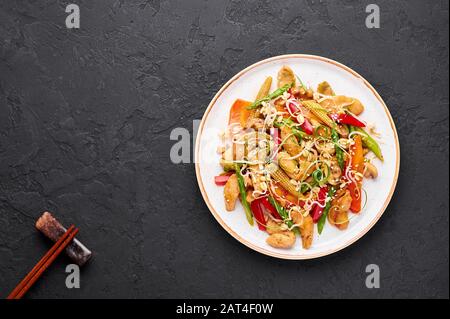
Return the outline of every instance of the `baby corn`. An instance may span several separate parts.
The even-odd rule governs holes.
[[[330,127],[332,128],[336,127],[334,122],[328,115],[327,111],[319,104],[314,101],[310,100],[308,101],[302,101],[302,105],[304,106],[313,114],[320,120],[325,124]]]
[[[255,99],[255,101],[261,100],[263,98],[268,95],[269,95],[271,86],[272,84],[272,77],[268,76],[265,80],[260,89]],[[253,109],[250,112],[247,122],[247,127],[249,127],[253,121],[253,119],[257,117],[257,110]]]
[[[298,196],[299,194],[298,190],[296,188],[290,181],[291,180],[289,176],[275,164],[273,163],[272,163],[268,165],[268,170],[270,174],[276,181],[280,183],[282,187],[288,191],[291,195]]]

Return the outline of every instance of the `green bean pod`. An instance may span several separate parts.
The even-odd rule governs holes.
[[[333,141],[335,145],[335,150],[336,158],[338,162],[338,164],[342,171],[343,169],[344,171],[345,164],[344,157],[344,153],[340,146],[338,145],[339,137],[339,136],[336,130],[332,128],[332,132],[331,136]]]
[[[318,233],[321,234],[323,230],[324,226],[326,222],[327,216],[331,207],[331,200],[327,202],[322,215],[319,220],[317,224],[318,229]],[[334,187],[331,187],[328,193],[328,197],[333,198],[334,195],[336,190],[335,189]]]
[[[384,161],[384,159],[379,145],[376,140],[369,135],[364,129],[357,127],[352,127],[353,131],[355,131],[361,133],[362,141],[364,145],[365,146],[370,150],[382,161]]]
[[[247,219],[250,225],[253,225],[253,214],[250,205],[246,199],[247,193],[246,191],[244,179],[240,171],[240,166],[237,164],[235,164],[235,169],[238,182],[239,189],[241,198],[241,202],[245,212],[246,216]]]

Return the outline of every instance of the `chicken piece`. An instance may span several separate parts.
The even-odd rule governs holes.
[[[293,136],[291,130],[288,126],[283,126],[281,129],[281,137],[282,141],[284,141],[283,147],[284,149],[289,155],[294,156],[298,155],[302,150],[302,149],[294,135]]]
[[[336,207],[332,207],[329,212],[328,217],[327,215],[329,223],[333,225],[340,230],[345,230],[347,229],[349,224],[348,217],[348,211],[343,211],[339,209]]]
[[[291,85],[295,83],[295,75],[293,71],[290,67],[286,66],[283,66],[278,73],[278,78],[277,76],[278,84],[277,82],[278,88],[280,88],[286,85]]]
[[[296,238],[295,233],[292,231],[284,231],[282,232],[278,232],[271,235],[266,239],[267,244],[275,248],[281,248],[285,249],[290,248],[295,244]]]
[[[332,203],[333,206],[337,206],[341,209],[339,210],[347,211],[351,208],[352,198],[349,190],[345,189],[343,189],[338,191]]]
[[[325,99],[319,103],[328,110],[334,112],[342,112],[342,110],[346,109],[356,115],[360,114],[364,111],[364,107],[362,103],[358,99],[346,96],[338,95],[339,96],[334,96],[330,98]]]
[[[303,221],[300,227],[299,227],[302,240],[302,246],[304,249],[308,249],[311,247],[313,239],[314,231],[314,225],[312,217],[308,214],[305,218],[303,215]]]
[[[264,128],[264,120],[260,118],[256,117],[252,117],[252,118],[248,120],[247,124],[247,128],[253,128],[257,130],[265,129]]]
[[[337,192],[336,196],[332,202],[332,207],[329,212],[328,216],[328,220],[330,224],[335,225],[338,229],[343,230],[347,229],[349,224],[348,214],[351,204],[352,200],[349,190],[344,189]]]
[[[231,175],[224,187],[224,195],[226,210],[229,211],[233,211],[235,208],[236,202],[239,196],[239,187],[237,178],[236,174],[232,174],[234,175]]]
[[[248,203],[252,203],[255,199],[255,197],[253,195],[253,190],[251,189],[247,191],[246,199]]]
[[[294,224],[299,226],[302,225],[303,225],[304,219],[304,217],[302,213],[298,211],[294,210],[293,209],[290,215]]]
[[[331,86],[330,85],[326,80],[318,85],[317,92],[322,94],[331,96],[335,95],[335,94]]]
[[[285,230],[281,227],[281,223],[277,223],[277,222],[269,218],[266,224],[266,230],[269,235],[271,235],[277,233],[283,232]]]

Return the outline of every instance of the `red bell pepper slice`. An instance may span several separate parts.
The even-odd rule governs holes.
[[[304,121],[302,125],[301,123],[301,127],[304,132],[309,135],[312,135],[314,131],[314,128],[307,118],[304,118]]]
[[[290,112],[293,113],[299,112],[299,110],[297,106],[293,103],[287,101],[286,104],[286,108],[289,108]],[[291,98],[294,96],[289,97]]]
[[[318,194],[318,198],[317,201],[319,204],[316,203],[312,209],[312,211],[311,215],[314,223],[317,223],[322,215],[325,208],[327,195],[328,193],[328,186],[323,186],[320,190]]]
[[[304,117],[304,121],[300,126],[305,133],[309,135],[312,135],[314,131],[314,129],[312,125],[306,117]],[[300,111],[299,107],[294,104],[295,103],[286,103],[286,108],[288,108],[289,109],[291,113],[296,113]],[[293,98],[294,96],[291,94],[289,98]],[[296,117],[295,120],[297,121]]]
[[[282,218],[277,211],[270,203],[267,197],[264,197],[257,200],[260,200],[262,205],[263,205],[265,209],[267,209],[272,216],[277,219],[279,219],[281,220]]]
[[[367,125],[361,121],[354,116],[350,114],[346,113],[340,113],[338,114],[330,114],[329,117],[336,122],[340,124],[346,124],[358,127],[364,127]]]
[[[233,173],[230,173],[228,174],[216,176],[214,178],[215,184],[218,186],[223,186],[225,185],[232,174]]]
[[[258,228],[263,231],[267,230],[266,229],[266,222],[264,214],[262,207],[261,200],[259,199],[255,199],[251,204],[251,208],[253,215],[257,221]]]

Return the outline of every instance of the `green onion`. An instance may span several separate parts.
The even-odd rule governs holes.
[[[315,170],[312,174],[312,176],[316,183],[319,184],[323,179],[323,174],[322,170],[319,169]]]
[[[239,164],[235,164],[235,169],[238,182],[241,199],[241,202],[245,212],[248,221],[250,225],[253,225],[253,216],[250,205],[246,199],[247,193],[246,191],[244,179],[241,173]]]
[[[317,137],[329,138],[331,135],[330,127],[323,125],[321,125],[317,127],[314,132],[314,136]]]
[[[330,169],[328,165],[326,164],[324,164],[327,170],[327,174],[323,174],[325,173],[320,169],[316,169],[312,174],[315,184],[320,186],[326,183],[327,182],[330,175]]]
[[[301,142],[303,138],[304,132],[294,127],[292,127],[291,130],[292,130],[292,134],[296,137],[297,137],[298,141]]]
[[[318,233],[321,234],[323,230],[327,217],[328,214],[331,207],[331,200],[330,200],[327,202],[322,215],[319,220],[317,225],[318,229]],[[336,190],[335,189],[334,187],[329,188],[328,197],[333,198],[334,195]]]
[[[276,90],[267,96],[261,99],[259,99],[246,108],[249,110],[252,110],[257,108],[264,102],[266,102],[274,99],[282,95],[292,87],[292,84],[286,84],[286,85]]]
[[[313,183],[309,184],[302,184],[301,189],[300,187],[300,192],[303,194],[309,190],[310,190],[314,187],[316,186],[316,182],[314,181]]]

